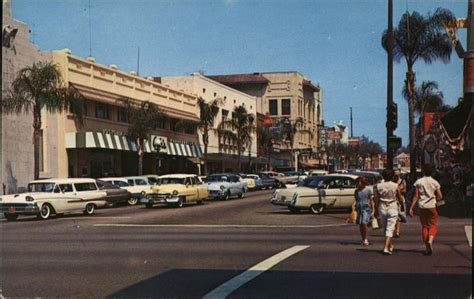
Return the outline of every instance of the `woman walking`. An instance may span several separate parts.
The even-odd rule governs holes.
[[[357,188],[355,192],[356,207],[357,213],[357,218],[355,223],[359,225],[362,241],[362,245],[366,246],[370,245],[368,238],[368,224],[370,221],[374,211],[373,194],[371,188],[366,187],[366,181],[364,177],[359,177],[357,180]]]
[[[410,206],[409,215],[413,217],[413,209],[416,203],[418,203],[420,221],[422,226],[422,238],[426,248],[426,255],[432,255],[433,251],[433,242],[437,232],[438,214],[436,207],[436,201],[442,200],[443,196],[440,189],[440,185],[436,180],[431,177],[432,171],[432,166],[427,164],[423,168],[423,177],[417,180],[414,185],[415,189],[415,193]]]
[[[404,202],[397,184],[392,181],[393,175],[393,170],[385,169],[382,174],[383,181],[375,186],[375,202],[377,207],[376,212],[381,221],[385,237],[385,240],[383,253],[386,255],[391,255],[394,247],[392,239],[394,234],[396,224],[398,217],[398,206],[397,201],[401,205],[403,210],[405,210],[405,204]]]
[[[400,190],[400,192],[402,196],[406,206],[405,196],[407,191],[406,184],[405,180],[401,177],[401,173],[400,170],[395,170],[394,173],[393,180],[398,186]],[[402,221],[401,217],[398,217],[396,224],[396,226],[394,235],[395,239],[400,237],[401,229],[401,225]],[[403,206],[399,205],[399,216],[402,211],[402,207]]]

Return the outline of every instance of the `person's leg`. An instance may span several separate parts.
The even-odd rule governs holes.
[[[433,242],[437,232],[438,214],[436,208],[432,208],[434,209],[429,209],[428,228],[428,238],[426,243],[427,250],[427,254],[430,255],[433,253]]]
[[[395,232],[394,237],[396,238],[400,237],[400,234],[401,222],[398,218],[396,224],[395,228]]]
[[[428,240],[429,231],[427,217],[425,210],[427,209],[419,209],[419,212],[420,222],[422,226],[422,239],[425,244]]]
[[[360,227],[360,231],[363,244],[364,245],[369,245],[368,238],[368,229],[367,224],[361,224]]]

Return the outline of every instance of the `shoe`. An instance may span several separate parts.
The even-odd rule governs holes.
[[[394,248],[393,244],[392,246],[390,246],[388,250],[392,253],[394,249]]]
[[[392,252],[390,250],[386,249],[384,249],[383,252],[384,255],[392,255]]]
[[[364,246],[369,246],[370,244],[370,242],[366,240],[362,242],[361,245]]]
[[[425,244],[426,248],[426,255],[430,256],[434,253],[433,252],[432,244],[428,242]]]

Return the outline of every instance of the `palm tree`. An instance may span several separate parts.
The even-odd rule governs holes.
[[[411,179],[415,179],[416,173],[415,140],[415,124],[414,120],[415,106],[414,94],[415,92],[415,73],[413,68],[415,64],[419,59],[429,64],[439,59],[445,63],[449,63],[452,50],[451,42],[444,30],[444,22],[452,22],[456,20],[453,14],[448,9],[438,8],[433,15],[429,14],[425,17],[416,12],[403,14],[398,26],[393,32],[393,54],[395,62],[400,62],[402,58],[406,61],[407,68],[405,84],[407,92],[408,102],[409,123],[410,157]],[[382,34],[382,45],[387,51],[387,29]]]
[[[128,98],[122,98],[118,100],[121,105],[125,105],[127,110],[129,125],[127,134],[134,140],[137,140],[138,146],[138,175],[143,175],[143,166],[144,148],[145,142],[149,137],[153,130],[157,128],[160,122],[165,116],[163,112],[159,106],[148,101],[135,101]]]
[[[242,154],[245,146],[250,138],[254,138],[253,134],[256,130],[255,121],[255,117],[252,113],[248,113],[244,105],[240,105],[235,107],[232,114],[232,118],[227,120],[223,120],[219,126],[219,130],[218,133],[222,138],[230,140],[237,144],[238,158],[239,172],[243,171],[242,170]]]
[[[203,174],[207,176],[208,162],[208,154],[209,136],[209,132],[214,130],[214,123],[216,118],[219,111],[219,107],[223,101],[221,98],[217,98],[212,101],[208,103],[201,96],[198,100],[198,104],[200,109],[200,121],[198,127],[202,134],[203,143],[204,147],[204,155],[203,153],[204,165]]]
[[[298,117],[293,121],[287,117],[283,117],[279,119],[277,123],[280,127],[283,133],[286,138],[287,143],[290,148],[291,157],[291,161],[293,161],[294,155],[294,144],[295,138],[297,134],[307,134],[311,137],[313,136],[312,131],[305,129],[300,128],[304,124],[304,120],[302,117]]]
[[[44,110],[50,113],[54,113],[69,112],[75,114],[78,127],[83,125],[83,117],[84,97],[72,86],[68,86],[62,79],[61,74],[57,66],[51,62],[40,61],[24,68],[20,70],[17,76],[1,101],[1,108],[3,113],[11,114],[14,113],[33,113],[33,133],[34,155],[34,178],[38,180],[40,169],[40,139],[42,123],[42,118],[41,111]]]

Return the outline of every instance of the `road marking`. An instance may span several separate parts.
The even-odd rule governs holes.
[[[298,245],[287,249],[267,259],[250,268],[244,272],[221,285],[204,296],[203,299],[218,299],[224,298],[245,284],[284,260],[293,255],[311,246],[303,245]]]
[[[94,226],[101,227],[164,227],[187,228],[321,228],[326,227],[349,226],[354,224],[338,223],[339,224],[316,225],[231,225],[233,224],[225,225],[209,225],[201,224],[203,225],[197,224],[94,224]]]
[[[472,225],[470,226],[465,226],[465,231],[468,241],[470,247],[472,247]]]
[[[132,217],[126,216],[91,216],[87,217],[83,216],[78,216],[76,217],[57,218],[55,219],[58,220],[81,220],[100,219],[129,219]]]

